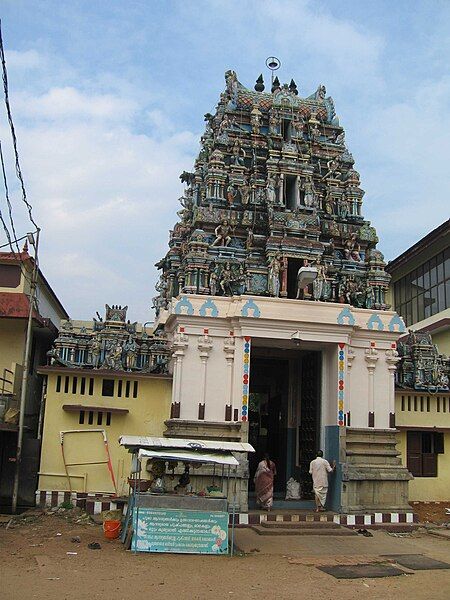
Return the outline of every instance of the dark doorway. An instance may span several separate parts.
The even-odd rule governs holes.
[[[257,451],[250,456],[250,489],[254,489],[253,477],[259,462],[267,452],[278,468],[274,486],[275,492],[281,492],[285,489],[286,465],[286,436],[282,435],[283,417],[287,409],[288,383],[289,364],[287,360],[256,358],[251,363],[249,410],[249,441]]]
[[[303,264],[303,260],[290,258],[288,260],[288,267],[287,284],[288,298],[295,299],[297,295],[297,274],[299,269]]]
[[[301,482],[302,500],[310,500],[312,496],[312,484],[309,472],[309,462],[315,458],[320,442],[321,353],[317,351],[302,351],[298,349],[285,349],[254,347],[252,351],[250,374],[249,419],[249,441],[257,452],[249,455],[250,471],[249,490],[251,494],[254,490],[253,478],[258,464],[266,452],[276,464],[277,474],[274,484],[275,500],[284,500],[287,480],[292,477]]]

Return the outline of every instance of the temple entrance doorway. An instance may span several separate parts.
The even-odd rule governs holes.
[[[252,346],[250,374],[249,416],[249,441],[257,451],[249,457],[250,467],[249,494],[250,507],[254,506],[254,485],[253,478],[258,464],[266,452],[275,463],[277,468],[277,476],[274,483],[274,500],[278,503],[284,501],[287,481],[291,476],[301,483],[301,501],[308,501],[312,500],[312,485],[309,473],[309,464],[320,446],[321,432],[321,351]],[[298,508],[290,502],[285,507]]]

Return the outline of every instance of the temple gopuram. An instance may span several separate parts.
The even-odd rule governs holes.
[[[205,114],[206,126],[193,172],[185,172],[179,177],[187,185],[177,215],[181,218],[170,233],[169,252],[156,266],[162,271],[154,304],[156,311],[166,308],[171,298],[183,294],[230,296],[244,294],[343,303],[362,308],[386,310],[385,293],[390,277],[385,271],[383,255],[375,248],[378,240],[375,229],[362,216],[363,191],[353,157],[345,145],[345,133],[336,114],[333,101],[322,84],[311,96],[302,98],[294,81],[281,85],[276,77],[270,93],[265,92],[261,76],[252,92],[238,81],[234,70],[225,73],[226,89],[221,95],[215,114]]]
[[[411,476],[401,461],[395,422],[395,372],[400,358],[395,343],[405,331],[404,321],[386,303],[385,294],[390,280],[381,251],[376,250],[377,234],[362,212],[363,189],[331,98],[321,84],[312,95],[302,97],[294,80],[282,85],[276,77],[268,93],[260,75],[252,91],[240,84],[234,71],[225,72],[226,90],[221,94],[215,113],[205,115],[206,126],[192,172],[183,172],[180,178],[185,185],[177,222],[170,234],[168,253],[156,265],[160,273],[154,305],[157,316],[154,331],[164,333],[171,352],[170,371],[173,375],[171,408],[164,435],[170,437],[250,442],[256,453],[240,456],[236,510],[246,523],[246,510],[255,506],[254,475],[259,460],[267,452],[276,465],[275,496],[278,508],[285,508],[286,483],[291,477],[300,483],[301,494],[296,507],[309,508],[313,496],[309,465],[319,449],[338,464],[327,506],[345,515],[364,514],[365,522],[399,517],[409,522],[413,518],[408,501],[408,482]]]

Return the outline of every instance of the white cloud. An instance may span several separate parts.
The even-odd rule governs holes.
[[[112,94],[95,94],[83,92],[73,87],[65,87],[61,88],[53,88],[38,97],[30,94],[21,94],[17,96],[15,107],[18,116],[41,118],[54,121],[61,119],[74,119],[78,120],[89,119],[103,119],[121,121],[130,119],[137,109],[136,103],[129,99],[119,97]]]
[[[97,119],[92,125],[68,123],[63,119],[20,129],[22,163],[25,167],[29,198],[33,201],[35,217],[42,226],[41,266],[70,313],[77,318],[87,318],[106,303],[129,303],[132,317],[147,320],[157,274],[152,265],[166,252],[168,232],[176,219],[177,197],[182,194],[178,174],[191,166],[198,137],[187,131],[157,141],[151,135],[136,134],[119,123],[113,124]]]
[[[41,68],[46,65],[46,59],[40,53],[35,50],[20,51],[12,50],[7,50],[5,52],[8,69],[17,70],[25,70]]]
[[[371,215],[384,233],[383,243],[390,259],[448,218],[448,190],[450,186],[450,171],[447,163],[450,152],[450,79],[446,77],[439,80],[424,82],[415,92],[402,102],[374,109],[364,128],[363,135],[370,140],[372,164],[366,175],[365,187],[370,191],[370,197],[376,202],[369,205]]]

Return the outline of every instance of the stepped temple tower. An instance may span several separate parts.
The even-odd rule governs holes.
[[[282,85],[276,77],[269,92],[259,76],[253,92],[241,85],[234,71],[228,71],[215,114],[205,114],[206,127],[192,172],[183,172],[180,178],[186,185],[178,213],[179,219],[170,234],[168,253],[156,266],[161,272],[154,301],[158,329],[165,332],[172,354],[173,387],[171,417],[167,422],[167,436],[238,439],[251,442],[259,455],[267,450],[278,466],[277,492],[282,496],[288,477],[299,479],[305,502],[312,496],[308,464],[320,447],[339,464],[330,501],[333,508],[344,512],[406,510],[408,472],[401,466],[395,446],[394,381],[398,355],[395,342],[404,330],[403,320],[385,304],[385,294],[389,280],[375,230],[362,212],[363,189],[331,98],[321,84],[313,94],[303,98],[294,80]],[[251,498],[255,457],[242,457],[239,508],[244,511]]]
[[[390,277],[385,273],[383,255],[376,249],[377,235],[362,213],[363,192],[353,158],[345,144],[345,134],[336,115],[333,102],[322,85],[308,98],[300,98],[295,81],[281,86],[276,79],[270,93],[263,92],[263,83],[257,83],[253,92],[238,83],[235,72],[229,71],[226,75],[226,89],[220,98],[215,115],[205,114],[206,128],[193,172],[180,175],[187,186],[178,213],[180,220],[171,232],[168,255],[157,265],[162,271],[159,287],[160,296],[155,299],[156,308],[165,307],[170,299],[180,293],[231,296],[244,294],[285,298],[304,298],[319,301],[346,303],[362,308],[387,309],[384,296]],[[318,272],[313,286],[298,289],[297,274],[300,266],[314,266]]]

